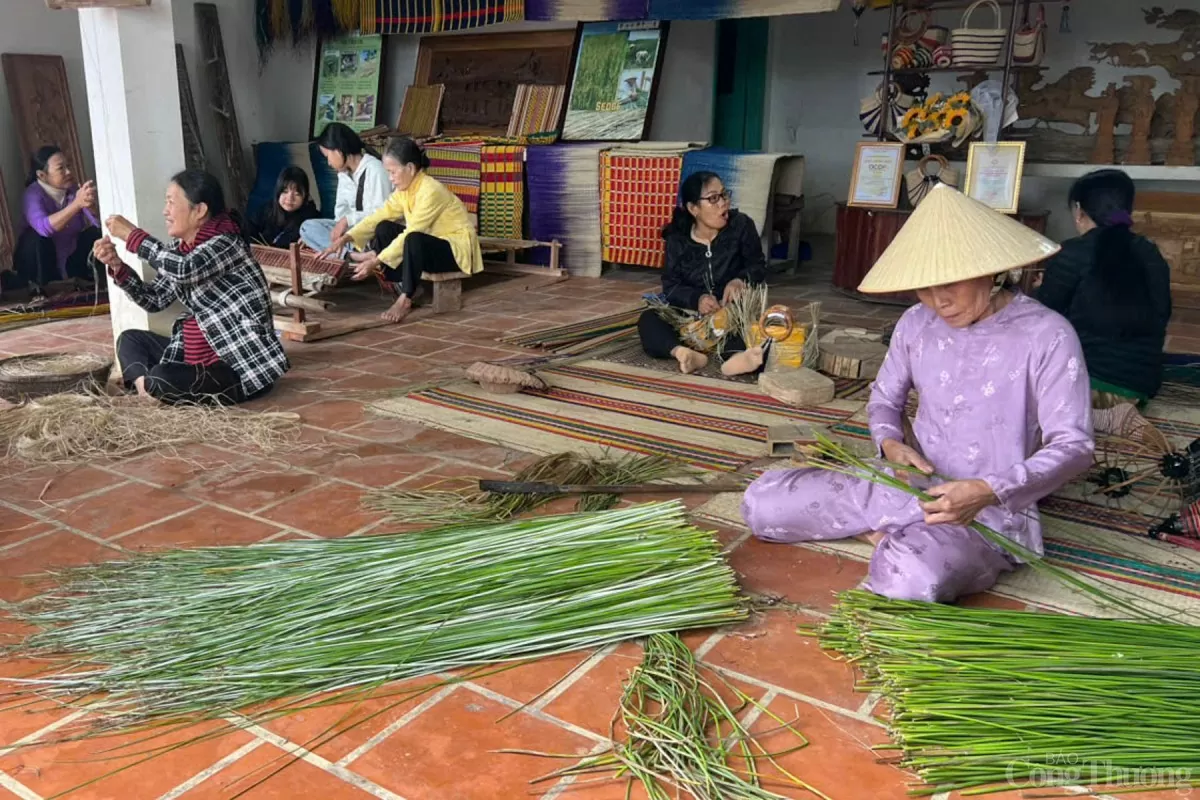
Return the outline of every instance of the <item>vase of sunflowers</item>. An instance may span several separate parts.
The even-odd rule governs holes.
[[[955,147],[959,146],[977,132],[982,122],[982,116],[974,106],[969,93],[960,92],[947,97],[941,93],[932,93],[923,103],[914,105],[904,113],[895,132],[899,140],[912,144],[928,144],[952,141]]]

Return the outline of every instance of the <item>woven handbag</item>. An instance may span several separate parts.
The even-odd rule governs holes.
[[[914,169],[907,172],[905,176],[906,193],[914,209],[937,183],[943,183],[956,188],[959,182],[959,175],[957,170],[950,168],[946,159],[939,155],[929,155],[922,158]]]
[[[996,64],[1002,53],[1007,37],[1007,32],[1002,26],[1002,12],[996,0],[976,0],[965,11],[959,28],[952,30],[950,39],[952,50],[953,66],[990,66]],[[994,15],[994,28],[975,28],[970,26],[972,15],[981,5],[990,5]]]
[[[1037,19],[1030,24],[1026,24],[1016,31],[1014,38],[1013,53],[1013,63],[1025,66],[1036,66],[1041,64],[1045,54],[1045,36],[1046,26],[1044,5],[1040,5]]]

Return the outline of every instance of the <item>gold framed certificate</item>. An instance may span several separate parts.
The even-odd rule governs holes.
[[[1026,142],[999,142],[995,143],[973,142],[969,146],[964,192],[970,197],[1002,213],[1015,214],[1018,210],[1026,146]]]
[[[853,206],[894,209],[898,207],[905,156],[904,144],[899,143],[871,142],[861,142],[857,144],[847,205]]]

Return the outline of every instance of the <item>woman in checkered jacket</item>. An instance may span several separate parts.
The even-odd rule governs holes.
[[[109,236],[97,242],[92,255],[107,266],[113,281],[139,306],[152,314],[179,302],[186,310],[176,319],[170,338],[147,331],[127,330],[117,340],[117,353],[126,387],[168,403],[238,403],[264,395],[290,366],[275,330],[267,280],[253,257],[239,225],[226,208],[221,187],[214,177],[200,170],[187,170],[173,177],[168,187],[164,214],[172,244],[164,244],[118,215],[106,219]],[[122,262],[110,237],[122,240],[128,250],[152,265],[158,274],[148,283]]]

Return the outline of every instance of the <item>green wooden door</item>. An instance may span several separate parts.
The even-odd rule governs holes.
[[[717,32],[716,84],[714,110],[713,144],[738,150],[757,151],[762,149],[763,141],[768,42],[769,38],[769,17],[719,20]]]

